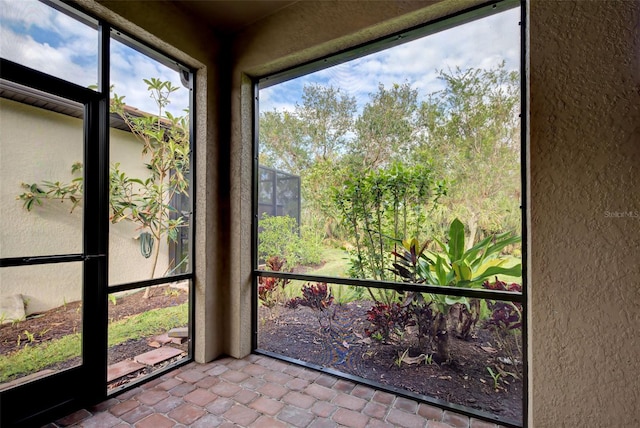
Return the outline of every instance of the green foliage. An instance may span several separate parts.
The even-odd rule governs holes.
[[[439,72],[439,76],[444,85],[444,90],[429,95],[419,108],[420,140],[414,153],[416,162],[427,162],[436,173],[450,183],[448,197],[444,199],[439,218],[434,218],[445,229],[450,219],[456,217],[461,218],[468,226],[468,242],[471,246],[480,237],[511,230],[520,231],[520,169],[519,106],[520,98],[519,73],[507,71],[503,63],[494,69],[458,69]]]
[[[425,229],[429,211],[445,192],[444,183],[435,181],[430,170],[422,166],[408,168],[400,164],[394,164],[387,168],[366,173],[353,173],[347,178],[342,186],[333,188],[333,201],[341,215],[340,220],[344,228],[348,230],[354,242],[351,273],[353,277],[380,279],[387,279],[390,262],[389,254],[398,240],[410,235],[414,235]]]
[[[314,230],[303,229],[304,233],[301,237],[296,220],[288,216],[269,216],[265,212],[259,222],[260,233],[259,233],[258,256],[261,260],[266,260],[273,256],[278,256],[285,259],[288,267],[294,267],[303,264],[311,264],[320,262],[321,252],[320,244],[313,234]]]
[[[492,367],[487,367],[487,371],[488,371],[494,383],[493,386],[495,390],[498,390],[499,384],[500,383],[498,383],[501,376],[501,374],[498,370],[498,372],[494,372],[491,368]]]
[[[465,227],[459,220],[455,219],[451,224],[448,231],[448,240],[445,244],[436,240],[441,249],[440,253],[428,251],[428,242],[421,243],[415,238],[403,240],[401,249],[392,252],[394,260],[391,271],[404,282],[416,284],[480,288],[487,277],[500,274],[521,276],[521,264],[507,268],[501,266],[506,259],[500,256],[502,250],[521,239],[508,233],[488,237],[469,249],[465,250]],[[450,361],[448,345],[450,314],[455,313],[455,331],[461,338],[468,338],[479,318],[480,302],[476,299],[432,293],[404,292],[401,304],[395,303],[396,312],[401,311],[401,315],[375,317],[376,312],[391,314],[390,306],[376,301],[377,307],[369,311],[370,321],[377,332],[381,331],[380,320],[389,320],[395,328],[403,329],[407,325],[417,325],[420,340],[425,336],[437,344],[439,357],[443,361]],[[503,311],[495,314],[497,318],[502,315]],[[380,334],[385,337],[384,330]]]
[[[157,244],[165,237],[168,241],[177,241],[179,228],[187,226],[187,219],[172,206],[172,202],[177,195],[188,195],[190,162],[190,146],[188,117],[175,117],[164,109],[170,102],[170,95],[178,89],[169,82],[153,78],[144,80],[151,97],[156,103],[158,109],[156,115],[142,115],[137,111],[128,108],[124,102],[124,96],[113,93],[111,100],[111,112],[119,115],[133,134],[142,144],[142,154],[147,162],[148,176],[144,178],[132,177],[120,169],[120,163],[111,164],[109,177],[110,181],[109,205],[110,209],[110,222],[117,223],[124,220],[133,222],[143,231],[149,232]],[[83,192],[83,176],[77,176],[68,183],[45,181],[40,183],[22,184],[26,191],[18,196],[27,210],[31,211],[35,205],[42,205],[42,200],[51,199],[72,202],[71,211],[81,204]],[[161,245],[156,245],[150,277],[154,277]],[[82,163],[74,163],[71,168],[72,176],[82,173]]]

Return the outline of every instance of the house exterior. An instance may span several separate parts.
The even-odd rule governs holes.
[[[26,191],[21,184],[48,181],[68,183],[82,175],[70,173],[72,164],[83,160],[82,134],[83,130],[82,119],[74,116],[82,114],[80,107],[77,111],[62,110],[51,98],[44,102],[48,109],[9,99],[17,92],[11,88],[3,88],[3,96],[0,100],[3,128],[3,138],[17,143],[3,145],[3,155],[0,161],[3,176],[13,179],[3,179],[0,189],[4,201],[13,201],[0,207],[0,215],[4,220],[0,226],[0,238],[3,243],[0,253],[0,257],[15,257],[27,255],[44,255],[82,252],[82,204],[72,211],[72,204],[68,199],[62,204],[56,200],[44,200],[42,206],[37,205],[30,211],[23,207],[23,201],[17,197]],[[21,295],[25,305],[25,316],[41,312],[82,299],[81,264],[76,262],[75,267],[57,270],[56,266],[41,266],[34,270],[14,268],[0,270],[0,280],[4,285],[1,296]],[[141,254],[139,237],[142,231],[133,223],[124,221],[111,225],[109,248],[111,262],[109,268],[110,285],[150,278],[153,260]],[[125,124],[116,120],[110,131],[110,158],[132,177],[144,178],[148,176],[142,153],[142,145],[127,128]],[[156,272],[165,272],[170,261],[166,239],[162,244]],[[30,93],[31,98],[42,99],[42,94]],[[33,254],[35,248],[40,254]]]

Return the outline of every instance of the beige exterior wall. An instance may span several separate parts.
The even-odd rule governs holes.
[[[529,131],[529,293],[529,427],[577,426],[622,427],[639,425],[638,334],[640,327],[640,219],[616,216],[618,212],[640,212],[640,62],[640,4],[636,1],[576,1],[531,0],[529,18],[530,110]],[[250,351],[250,238],[251,92],[250,77],[272,72],[389,33],[472,4],[447,0],[440,2],[300,2],[251,26],[234,40],[232,55],[221,53],[221,42],[193,17],[187,17],[171,3],[165,8],[148,8],[148,2],[100,2],[143,28],[136,27],[87,0],[84,4],[150,43],[181,55],[199,70],[198,118],[197,277],[196,359],[206,361],[223,352],[240,357]]]
[[[71,173],[71,164],[83,161],[83,120],[0,98],[2,137],[0,153],[0,198],[3,202],[0,206],[0,243],[0,257],[78,254],[83,252],[83,222],[81,205],[71,213],[71,202],[45,201],[30,212],[23,208],[23,202],[15,198],[24,191],[20,183],[40,183],[45,180],[69,183],[74,177]],[[0,269],[1,295],[22,294],[26,304],[26,315],[41,312],[80,299],[82,295],[82,267],[79,263],[32,267],[19,267]],[[146,259],[140,253],[139,241],[134,239],[141,233],[134,224],[123,221],[110,227],[109,249],[110,253],[109,276],[110,285],[151,278],[152,258]],[[141,153],[142,146],[130,133],[113,128],[110,138],[110,159],[120,163],[120,169],[132,177],[144,178],[148,176]],[[164,272],[168,265],[168,247],[166,241],[162,242],[156,272]]]
[[[640,426],[640,310],[640,1],[532,1],[530,7],[530,277],[530,419],[535,427],[567,426],[620,427]],[[623,212],[631,212],[634,217],[615,217]]]

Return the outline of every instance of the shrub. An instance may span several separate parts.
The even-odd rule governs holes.
[[[287,260],[287,266],[292,267],[302,264],[312,264],[319,263],[321,252],[320,248],[321,240],[316,237],[310,229],[305,227],[299,228],[296,219],[288,216],[269,216],[265,212],[259,222],[260,231],[259,236],[258,251],[258,255],[261,260],[266,260],[273,256],[278,256]]]
[[[373,337],[385,342],[389,340],[392,334],[402,334],[407,325],[416,325],[411,320],[411,314],[409,310],[398,303],[387,304],[377,301],[367,312],[367,319],[372,325],[372,329],[365,329],[365,334],[370,337]]]

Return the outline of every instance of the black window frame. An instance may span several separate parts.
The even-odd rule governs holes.
[[[527,101],[528,97],[526,67],[526,0],[498,0],[485,3],[462,11],[343,51],[271,74],[253,78],[253,157],[252,180],[253,186],[252,205],[253,209],[252,240],[252,352],[296,364],[422,402],[461,414],[513,428],[526,426],[528,418],[528,294],[527,268],[528,264],[527,191],[527,175],[528,167],[526,149],[528,140],[527,127]],[[260,269],[257,250],[258,234],[258,215],[257,208],[259,204],[258,190],[259,170],[259,90],[386,49],[501,12],[520,6],[520,77],[521,205],[522,259],[522,293],[412,284],[364,279],[341,278],[271,271]],[[495,415],[392,387],[362,378],[264,350],[258,349],[258,279],[272,277],[313,282],[415,292],[514,302],[522,305],[523,411],[521,423],[503,419]]]
[[[83,254],[50,255],[39,257],[13,257],[0,259],[0,268],[71,262],[83,262],[83,304],[93,310],[83,312],[82,327],[83,335],[82,354],[87,372],[68,384],[56,394],[45,394],[49,398],[41,403],[32,403],[30,408],[21,405],[22,416],[17,416],[8,412],[0,418],[0,424],[13,424],[19,418],[28,425],[44,422],[56,415],[62,415],[78,408],[96,403],[152,380],[176,368],[194,361],[195,337],[195,232],[196,164],[195,135],[196,117],[195,70],[157,48],[152,47],[76,5],[63,0],[39,0],[45,4],[97,30],[97,88],[92,90],[62,79],[0,57],[0,75],[2,79],[84,104],[84,136],[85,140],[84,173],[85,189],[97,189],[84,195],[83,211],[91,214],[91,222],[83,221]],[[109,179],[110,87],[111,39],[116,39],[143,54],[179,72],[183,81],[188,83],[189,99],[190,177],[188,202],[181,207],[188,212],[190,221],[187,236],[190,254],[188,272],[166,277],[109,286],[108,275],[109,251]],[[185,358],[112,390],[107,390],[108,318],[108,297],[116,293],[179,281],[189,281],[189,304],[188,315],[189,331],[188,354]],[[6,410],[15,397],[29,398],[29,389],[18,386],[6,391],[16,391],[1,407]],[[59,377],[55,374],[25,385],[40,383],[40,388],[51,389],[46,387]],[[82,391],[72,399],[66,399],[66,393],[75,389]],[[54,405],[56,399],[66,401]],[[60,372],[74,372],[74,368]]]

